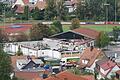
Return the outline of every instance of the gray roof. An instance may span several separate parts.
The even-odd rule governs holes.
[[[100,60],[96,61],[96,64],[100,65],[109,60],[109,59],[105,57]]]
[[[24,59],[18,59],[17,61],[18,63],[27,64],[31,61],[30,60]],[[37,64],[43,64],[43,60],[42,62],[41,59],[33,59],[32,61],[36,63]]]
[[[105,51],[105,55],[108,57],[114,57],[116,53],[118,57],[119,55],[120,57],[120,51]]]

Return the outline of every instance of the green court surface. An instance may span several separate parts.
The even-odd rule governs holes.
[[[80,25],[80,27],[84,28],[88,28],[93,29],[99,31],[104,31],[108,32],[112,31],[113,27],[116,26],[120,28],[120,25]],[[72,25],[63,25],[63,27],[64,31],[68,31],[70,26]]]

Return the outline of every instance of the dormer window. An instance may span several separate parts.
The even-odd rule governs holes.
[[[82,62],[84,64],[88,64],[89,60],[85,59],[83,59]]]

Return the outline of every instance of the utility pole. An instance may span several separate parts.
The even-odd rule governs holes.
[[[109,17],[108,10],[108,6],[111,5],[107,3],[107,0],[106,3],[104,5],[106,9],[106,13],[105,11],[106,15],[105,13],[106,17],[105,22],[106,25],[105,32],[107,28],[107,23],[109,19],[107,18]]]
[[[3,11],[4,23],[3,21],[4,28],[5,30],[5,20],[6,16],[4,15],[6,14],[5,7],[5,3],[3,7]]]

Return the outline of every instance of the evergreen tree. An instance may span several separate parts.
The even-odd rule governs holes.
[[[65,1],[63,0],[56,0],[56,4],[57,16],[57,20],[67,20],[68,12],[68,8],[64,5]]]
[[[58,33],[63,32],[63,30],[61,22],[57,20],[55,20],[52,25],[56,27],[58,31],[56,32]]]
[[[47,6],[45,10],[45,19],[48,20],[56,20],[54,19],[61,20],[67,20],[68,12],[68,10],[64,4],[64,0],[47,0]]]
[[[11,61],[11,60],[9,55],[3,51],[3,48],[0,48],[0,80],[11,80],[11,77],[10,76],[12,72]],[[1,45],[0,44],[0,46],[1,46]]]
[[[25,6],[24,9],[23,19],[28,20],[30,15],[29,6]]]
[[[35,9],[34,8],[32,16],[34,20],[43,20],[44,18],[44,10],[39,10],[36,6]]]
[[[57,0],[47,0],[47,5],[45,11],[45,19],[48,20],[52,20],[56,18],[57,16],[56,5],[55,1]]]

